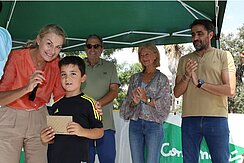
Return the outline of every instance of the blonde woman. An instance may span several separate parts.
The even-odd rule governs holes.
[[[160,66],[160,56],[159,52],[157,48],[154,44],[145,44],[140,46],[138,52],[139,60],[143,68],[143,71],[135,74],[130,78],[128,92],[126,97],[121,107],[120,111],[120,115],[123,119],[130,120],[129,129],[129,137],[131,153],[133,163],[159,163],[161,145],[162,145],[164,135],[163,130],[163,123],[167,117],[169,113],[170,107],[170,87],[168,78],[156,68]],[[144,158],[144,150],[146,146],[147,155]]]
[[[0,149],[0,162],[11,163],[19,163],[22,146],[24,148],[25,154],[25,163],[47,163],[47,147],[42,144],[40,140],[40,133],[42,129],[46,127],[46,118],[47,112],[46,103],[48,103],[52,93],[54,96],[54,101],[64,96],[64,91],[61,85],[60,77],[60,73],[58,65],[59,58],[58,57],[60,51],[65,41],[65,35],[63,29],[54,24],[50,24],[41,29],[34,42],[30,43],[26,48],[12,51],[6,64],[3,77],[0,82]]]

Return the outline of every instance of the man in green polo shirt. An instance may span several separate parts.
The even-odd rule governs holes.
[[[88,58],[85,58],[87,79],[85,84],[82,87],[84,93],[92,97],[100,103],[102,108],[103,113],[103,117],[104,135],[102,138],[95,140],[90,140],[90,155],[89,162],[94,163],[95,158],[95,154],[98,154],[98,156],[100,163],[114,163],[116,154],[115,141],[115,129],[113,117],[113,101],[118,95],[118,89],[120,84],[115,65],[113,63],[100,58],[103,51],[103,43],[102,38],[97,35],[90,35],[87,39],[85,49]]]

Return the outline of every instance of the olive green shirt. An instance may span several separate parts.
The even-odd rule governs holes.
[[[223,70],[235,72],[236,70],[234,63],[233,57],[229,52],[213,48],[205,53],[203,57],[201,57],[195,52],[189,54],[184,56],[180,59],[177,71],[177,75],[185,75],[185,66],[189,58],[197,62],[198,66],[197,71],[196,69],[197,78],[203,80],[208,83],[213,84],[220,85],[224,83],[222,83],[221,74]],[[227,117],[228,111],[227,96],[221,96],[212,94],[202,89],[198,88],[190,81],[188,85],[187,89],[183,95],[183,100],[182,117],[195,116],[212,116]]]
[[[82,91],[89,96],[97,100],[101,98],[109,92],[110,83],[111,84],[116,84],[120,85],[120,84],[115,65],[111,62],[101,59],[99,61],[93,68],[89,65],[87,58],[84,60],[86,64],[86,74],[87,78],[85,83],[82,86]],[[115,130],[115,127],[113,117],[113,102],[110,103],[102,107],[103,113],[103,124],[104,130],[110,129]]]

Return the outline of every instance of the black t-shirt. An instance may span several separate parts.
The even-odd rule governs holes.
[[[84,128],[103,128],[102,120],[95,108],[95,101],[88,96],[82,93],[82,94],[72,97],[68,98],[64,97],[55,103],[54,104],[51,109],[51,115],[69,116],[73,116],[73,121],[80,124]],[[89,145],[88,138],[80,137],[73,135],[60,135],[55,135],[54,144],[49,144],[49,163],[73,163],[88,162],[89,154]]]

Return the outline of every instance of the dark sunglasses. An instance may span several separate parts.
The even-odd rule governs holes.
[[[91,44],[86,44],[86,46],[88,49],[92,49],[92,47],[95,49],[97,49],[102,46],[98,44],[93,45]]]

